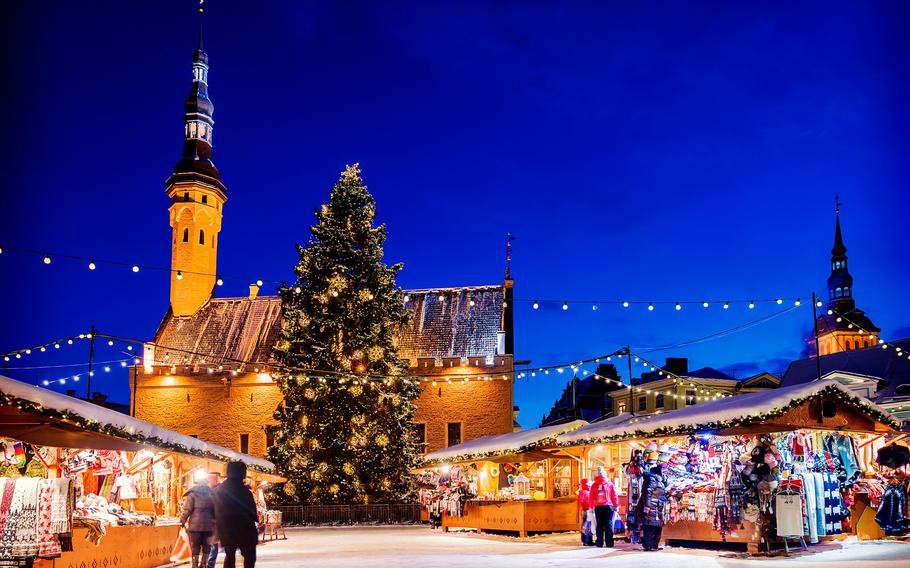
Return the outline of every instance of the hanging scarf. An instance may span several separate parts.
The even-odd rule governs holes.
[[[37,515],[37,522],[36,531],[37,535],[38,555],[43,558],[54,558],[58,557],[62,554],[62,550],[54,532],[52,530],[52,497],[54,485],[53,480],[46,480],[42,479],[40,485]]]
[[[56,534],[68,533],[72,531],[73,500],[74,502],[73,483],[69,478],[57,478],[49,481],[51,485],[51,501],[50,505],[51,519],[51,531]]]
[[[42,480],[35,478],[16,478],[12,500],[10,504],[8,516],[0,540],[0,558],[36,557],[38,552],[37,529],[37,515],[39,487]]]

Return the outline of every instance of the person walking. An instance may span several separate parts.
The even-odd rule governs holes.
[[[591,525],[593,519],[590,518],[593,514],[590,495],[589,479],[583,478],[581,481],[581,489],[579,490],[577,498],[578,508],[581,518],[581,541],[584,546],[592,546],[594,543]]]
[[[667,500],[666,489],[662,474],[662,469],[661,465],[655,465],[650,471],[645,473],[641,494],[638,505],[638,517],[641,523],[643,534],[642,539],[643,549],[647,551],[658,550],[661,536],[664,517],[664,510]]]
[[[590,501],[594,511],[596,527],[595,547],[614,547],[612,520],[614,511],[618,508],[619,502],[612,482],[606,478],[604,468],[599,468],[598,473],[590,490]]]
[[[246,475],[246,465],[242,462],[230,462],[227,466],[227,479],[215,489],[214,494],[216,527],[221,544],[225,552],[224,568],[235,568],[237,549],[242,553],[244,568],[254,568],[256,559],[256,546],[258,542],[258,535],[256,525],[257,511],[252,492],[244,483]]]
[[[211,552],[208,558],[207,564],[207,568],[215,568],[217,558],[219,551],[219,541],[216,530],[211,539]],[[221,482],[221,475],[217,472],[210,472],[207,479],[207,484],[210,489],[214,490]]]
[[[192,560],[192,568],[204,568],[210,553],[210,544],[215,525],[214,495],[203,478],[193,487],[185,493],[184,507],[180,520],[181,525],[185,526],[189,537]]]

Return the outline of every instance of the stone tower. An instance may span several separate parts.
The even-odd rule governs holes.
[[[877,342],[879,330],[864,312],[856,307],[853,292],[853,278],[848,269],[846,249],[843,240],[838,207],[836,211],[836,222],[834,244],[831,253],[831,272],[827,280],[827,285],[829,298],[825,309],[826,313],[817,319],[818,330],[819,354],[823,355],[875,346]]]
[[[216,267],[219,233],[221,229],[223,206],[227,198],[220,174],[212,160],[213,136],[213,105],[208,96],[208,57],[202,46],[202,24],[203,10],[200,3],[199,12],[200,21],[198,45],[192,56],[192,86],[184,104],[184,142],[182,156],[166,183],[166,191],[170,200],[169,215],[172,232],[172,252],[170,294],[170,306],[175,317],[192,315],[211,298],[216,281]]]

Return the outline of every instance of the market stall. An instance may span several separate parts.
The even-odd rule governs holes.
[[[34,566],[126,566],[142,568],[167,564],[179,530],[178,521],[183,492],[211,471],[224,473],[227,461],[244,461],[250,470],[252,484],[281,479],[273,475],[272,463],[157,427],[157,426],[87,402],[0,376],[0,444],[4,452],[0,465],[0,508],[6,515],[0,515],[0,565]]]
[[[638,540],[636,512],[642,484],[655,466],[667,491],[663,511],[663,541],[678,544],[698,542],[732,543],[751,550],[786,542],[785,537],[815,543],[856,529],[850,523],[850,508],[867,480],[883,475],[874,457],[898,424],[888,413],[829,379],[807,384],[726,398],[664,413],[635,416],[625,414],[560,435],[556,441],[561,450],[582,459],[586,471],[600,466],[611,472],[615,487],[621,494],[620,516],[625,522],[629,539]]]
[[[531,532],[565,531],[577,528],[579,523],[575,499],[578,475],[578,463],[575,459],[553,456],[545,450],[553,446],[556,436],[579,428],[587,423],[579,420],[564,424],[476,439],[426,455],[419,471],[421,484],[420,499],[425,518],[441,526],[444,532],[453,527],[473,528],[479,531],[509,531],[524,536]]]

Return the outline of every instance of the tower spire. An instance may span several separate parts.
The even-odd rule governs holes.
[[[198,41],[197,50],[203,50],[203,27],[204,5],[203,7],[204,0],[199,0],[198,10],[199,14],[199,20]]]

